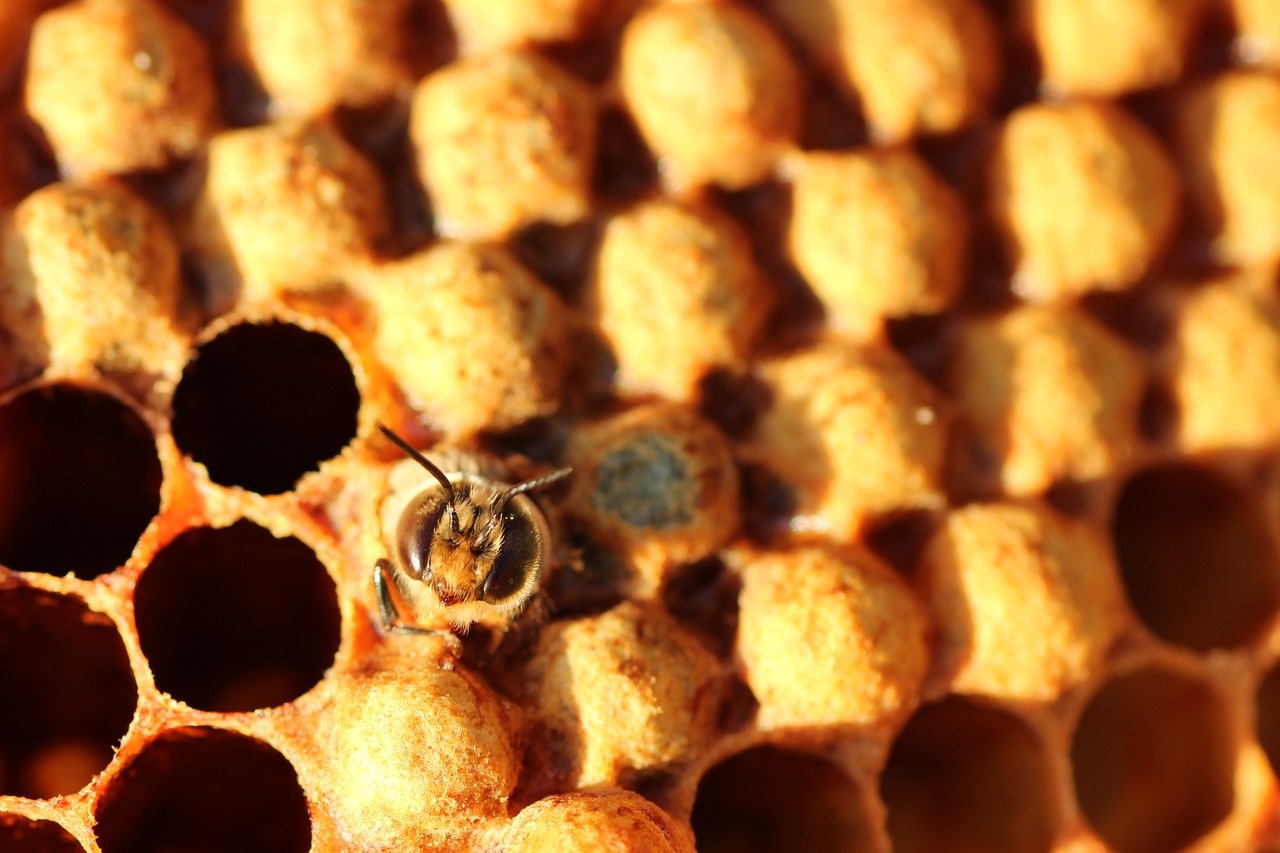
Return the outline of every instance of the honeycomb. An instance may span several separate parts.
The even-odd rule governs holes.
[[[1002,851],[1280,851],[1280,6],[1270,0],[309,0],[4,0],[0,19],[0,851],[38,851]],[[570,464],[573,475],[535,493],[555,538],[521,618],[479,623],[459,639],[386,630],[372,568],[395,553],[397,506],[431,479],[381,435],[385,424],[441,466],[514,485]]]

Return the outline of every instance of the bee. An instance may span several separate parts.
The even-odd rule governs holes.
[[[391,632],[440,636],[457,657],[461,649],[455,632],[464,633],[476,622],[504,632],[518,618],[539,589],[545,568],[551,558],[551,534],[546,516],[527,494],[569,476],[572,469],[565,468],[511,485],[471,472],[445,472],[385,426],[379,425],[380,431],[433,477],[435,481],[418,491],[401,510],[395,528],[391,559],[379,559],[374,567],[373,580],[382,627]],[[393,584],[410,614],[406,619],[390,592]],[[452,630],[424,627],[445,622]]]

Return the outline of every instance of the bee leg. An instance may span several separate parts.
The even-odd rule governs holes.
[[[373,571],[373,582],[378,602],[379,616],[384,631],[401,634],[437,636],[441,639],[454,659],[460,658],[463,650],[461,641],[455,634],[447,630],[426,628],[404,622],[401,614],[391,594],[387,574],[390,567],[386,559],[378,559]],[[452,669],[451,660],[445,668]]]

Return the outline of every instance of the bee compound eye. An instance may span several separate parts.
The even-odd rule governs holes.
[[[405,508],[400,517],[396,534],[396,542],[400,567],[414,579],[423,580],[431,575],[430,556],[432,543],[436,535],[439,523],[446,510],[447,501],[440,489],[425,491],[413,499]]]
[[[544,555],[545,525],[535,506],[526,499],[518,502],[514,501],[503,513],[503,540],[490,572],[483,582],[481,593],[483,599],[490,604],[500,605],[520,600],[536,583],[541,574]]]

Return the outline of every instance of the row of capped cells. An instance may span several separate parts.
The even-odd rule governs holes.
[[[565,618],[605,610],[623,598],[657,595],[683,628],[656,614],[644,619],[624,608],[559,624],[544,642],[589,670],[599,667],[593,633],[628,634],[637,618],[670,639],[681,661],[650,660],[652,670],[676,681],[653,695],[679,700],[651,719],[681,718],[681,726],[639,727],[640,758],[608,732],[593,733],[581,747],[579,784],[616,782],[617,766],[643,772],[655,754],[665,762],[707,747],[722,722],[689,711],[687,691],[715,693],[715,664],[683,635],[700,636],[723,657],[733,653],[748,700],[742,717],[764,734],[797,726],[864,726],[989,712],[915,709],[931,665],[946,671],[947,690],[1019,702],[1052,702],[1097,677],[1118,637],[1132,636],[1125,597],[1154,634],[1195,651],[1248,647],[1272,621],[1280,598],[1280,567],[1264,502],[1243,482],[1201,464],[1167,461],[1138,471],[1124,484],[1111,524],[1111,549],[1092,527],[1043,510],[1000,503],[971,505],[946,515],[915,561],[884,547],[921,595],[869,553],[828,546],[775,550],[767,541],[723,550],[739,531],[738,471],[724,434],[686,408],[650,404],[583,429],[567,453],[579,469],[568,511],[579,516],[639,574],[611,578],[607,562],[589,559],[584,577],[550,592]],[[133,599],[140,646],[158,688],[194,708],[242,712],[290,701],[314,686],[332,662],[338,639],[334,583],[306,546],[245,521],[231,527],[189,530],[164,546],[141,572]],[[81,386],[54,384],[20,392],[0,408],[0,440],[14,487],[0,558],[10,568],[94,576],[123,562],[159,507],[160,464],[147,425],[118,400]],[[1124,666],[1091,697],[1076,731],[1080,806],[1118,850],[1147,849],[1148,833],[1170,833],[1183,841],[1210,829],[1231,810],[1238,731],[1248,723],[1198,665],[1173,653],[1160,668]],[[353,372],[330,339],[290,324],[234,325],[204,344],[175,393],[174,440],[196,460],[252,459],[252,466],[208,469],[224,486],[254,486],[241,477],[267,478],[282,490],[325,458],[284,460],[276,448],[328,434],[334,453],[353,438],[359,401]],[[42,694],[43,672],[98,659],[78,653],[53,662],[58,649],[27,600],[34,592],[17,585],[4,594],[14,607],[5,682],[18,687],[7,760],[17,792],[47,796],[40,774],[66,767],[63,738],[108,750],[120,732],[100,735],[103,719],[127,725],[132,705],[127,659],[114,680],[67,675],[62,689],[122,682],[110,691],[118,713],[102,713],[108,699],[68,702]],[[1116,784],[1139,802],[1153,786],[1189,806],[1195,833],[1157,815],[1136,822],[1107,816]],[[1136,744],[1173,699],[1193,710],[1162,723],[1161,759],[1177,770],[1150,775],[1140,759],[1114,761],[1112,738]],[[1255,672],[1242,690],[1258,689],[1257,723],[1264,746],[1273,750],[1273,677]],[[34,738],[54,706],[87,709],[63,730]],[[1036,745],[1016,720],[996,713],[992,738]],[[1046,794],[1035,838],[1054,838],[1059,805]],[[532,690],[547,701],[546,724],[572,731],[574,722],[557,718],[554,684]],[[608,708],[622,689],[603,678],[594,700]],[[1043,755],[1007,788],[1014,791],[1042,771]],[[797,659],[834,660],[830,673],[795,666]],[[924,751],[943,725],[924,726]],[[68,516],[78,519],[76,537],[61,532]],[[643,660],[657,652],[647,644],[632,651]],[[252,570],[265,561],[280,569],[266,574]],[[1141,695],[1155,703],[1134,716]],[[1250,820],[1256,799],[1238,804]],[[930,631],[940,639],[931,661]]]
[[[205,174],[183,219],[184,246],[205,274],[216,305],[320,288],[356,276],[394,231],[383,185],[417,173],[438,235],[500,241],[539,223],[562,227],[589,217],[610,166],[601,116],[620,109],[633,122],[668,192],[692,199],[703,186],[735,191],[780,178],[794,197],[783,240],[791,261],[824,305],[834,326],[874,335],[888,318],[941,311],[954,304],[965,283],[973,231],[994,229],[1018,294],[1036,302],[1133,287],[1162,259],[1181,219],[1196,223],[1215,262],[1250,267],[1280,258],[1273,222],[1280,193],[1264,164],[1280,136],[1274,14],[1266,4],[1237,0],[1226,10],[1193,0],[1157,6],[1135,0],[1093,11],[1063,2],[1024,2],[1000,26],[977,0],[777,3],[760,8],[730,3],[683,3],[634,8],[575,1],[552,13],[537,4],[446,4],[434,26],[453,32],[457,57],[418,79],[408,58],[410,0],[382,3],[375,15],[346,0],[321,7],[243,0],[218,28],[230,57],[261,86],[280,120],[265,127],[227,131],[206,39],[157,0],[82,0],[41,13],[32,26],[23,100],[65,177],[152,172],[205,155]],[[1149,116],[1168,144],[1119,105],[1085,96],[1120,95],[1178,81],[1201,34],[1230,10],[1240,57],[1259,67],[1198,74]],[[815,152],[805,139],[805,72],[812,71],[861,110],[827,124],[865,124],[879,146]],[[982,222],[968,222],[961,196],[921,154],[893,143],[978,127],[980,180],[965,180],[982,199]],[[408,143],[408,175],[386,176],[326,122],[330,111],[398,99],[408,114],[370,128],[370,116],[351,118],[368,147],[379,133]],[[1067,100],[1025,103],[991,126],[1000,57],[1022,29],[1044,68],[1040,83]],[[588,60],[556,62],[530,44],[595,39],[618,48],[591,81],[571,73]],[[668,393],[683,391],[688,377],[634,364],[636,384]],[[734,296],[736,335],[749,340],[759,320],[739,303],[763,301],[739,281]],[[672,314],[725,297],[661,292]],[[7,38],[23,36],[38,0],[13,5]],[[629,296],[605,293],[599,308],[607,314],[635,309]],[[11,174],[0,195],[15,201],[30,185]],[[743,340],[729,340],[720,356],[740,354]],[[690,233],[688,253],[714,238]],[[1180,218],[1180,181],[1190,203]],[[845,129],[846,146],[867,135]]]

